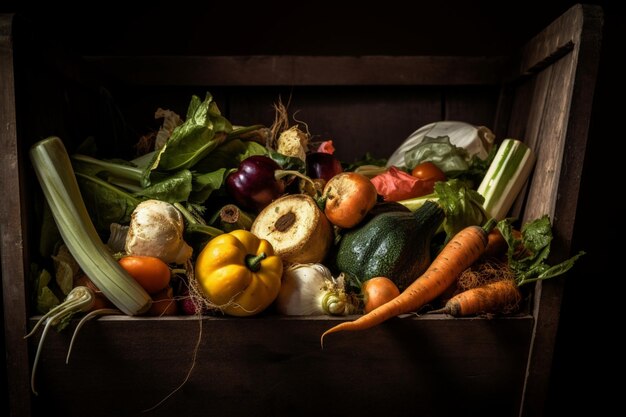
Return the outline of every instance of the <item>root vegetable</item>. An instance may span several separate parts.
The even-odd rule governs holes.
[[[156,257],[167,263],[185,264],[192,254],[192,248],[183,240],[184,218],[178,209],[172,204],[163,201],[151,199],[140,203],[133,211],[126,241],[125,250],[129,255],[148,256]]]
[[[443,313],[458,317],[480,314],[486,314],[505,313],[514,310],[518,305],[521,299],[521,294],[519,288],[513,279],[505,279],[500,281],[491,282],[475,288],[470,289],[459,294],[448,300],[443,308],[429,312],[432,313]]]
[[[345,291],[345,285],[342,277],[335,279],[329,269],[323,265],[319,264],[292,264],[284,271],[280,291],[276,300],[276,307],[278,312],[285,315],[294,315],[298,316],[309,315],[343,315],[350,314],[356,311],[355,303]]]
[[[361,290],[363,297],[363,312],[367,314],[376,308],[392,300],[400,295],[400,291],[393,281],[386,277],[374,277],[364,282],[361,288]]]
[[[369,178],[354,172],[344,172],[331,178],[324,187],[323,196],[326,200],[324,212],[331,223],[342,228],[350,228],[355,226],[363,220],[376,203],[377,197],[377,193],[376,189]]]
[[[487,244],[487,234],[493,226],[491,221],[483,228],[473,226],[467,227],[453,237],[431,264],[428,269],[397,297],[353,321],[345,322],[333,327],[322,334],[321,339],[322,347],[324,337],[329,334],[341,331],[352,331],[368,329],[398,315],[416,311],[443,293],[458,277],[462,272],[476,261],[483,253]]]
[[[332,228],[325,215],[321,211],[312,197],[302,194],[293,194],[281,198],[268,205],[256,218],[251,228],[251,232],[260,238],[266,240],[272,245],[274,252],[285,261],[295,263],[318,263],[324,259],[333,241],[333,233]]]

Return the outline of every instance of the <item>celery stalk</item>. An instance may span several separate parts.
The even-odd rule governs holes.
[[[57,137],[51,137],[34,144],[30,151],[30,157],[40,184],[63,240],[83,271],[115,306],[128,315],[140,314],[148,310],[151,304],[151,298],[141,286],[126,272],[110,254],[107,248],[101,240],[89,216],[82,198],[68,154],[61,140]]]
[[[511,139],[505,139],[500,146],[483,180],[477,190],[485,199],[483,207],[490,216],[498,220],[505,218],[531,172],[535,161],[535,156],[531,149],[519,140]]]

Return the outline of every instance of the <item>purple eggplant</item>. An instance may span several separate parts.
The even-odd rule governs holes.
[[[344,171],[343,170],[340,161],[331,154],[323,152],[311,152],[306,157],[306,168],[308,176],[314,179],[320,178],[326,181],[328,181],[334,176]]]
[[[229,194],[241,208],[257,211],[261,210],[275,199],[279,197],[284,193],[285,187],[283,180],[276,178],[275,172],[282,169],[275,161],[268,157],[260,155],[256,155],[247,158],[241,162],[237,170],[231,173],[226,180],[226,187]]]

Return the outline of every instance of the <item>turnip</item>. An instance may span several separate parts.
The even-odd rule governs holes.
[[[192,248],[183,240],[184,222],[183,216],[174,205],[160,200],[146,200],[137,205],[131,216],[131,220],[125,246],[125,250],[129,255],[150,256],[156,257],[167,263],[185,264],[192,255]]]

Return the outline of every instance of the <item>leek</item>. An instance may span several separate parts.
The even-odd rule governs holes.
[[[533,168],[535,157],[531,149],[519,140],[511,139],[505,139],[500,146],[485,176],[477,190],[485,199],[483,206],[487,213],[498,221],[504,219],[508,213],[524,184],[527,180]]]
[[[146,292],[116,261],[100,238],[89,216],[80,192],[68,154],[61,140],[57,137],[51,137],[34,144],[30,151],[30,157],[41,187],[62,237],[66,245],[84,272],[113,304],[127,315],[140,314],[148,310],[151,304],[151,298]]]

